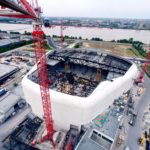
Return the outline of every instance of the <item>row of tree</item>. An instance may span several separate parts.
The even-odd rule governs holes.
[[[65,35],[63,38],[66,39],[77,39],[82,40],[82,39],[81,35],[80,37],[77,37]],[[53,35],[53,38],[61,38],[61,36],[55,35]]]
[[[144,57],[148,56],[147,55],[147,53],[143,46],[143,43],[139,41],[136,41],[132,43],[132,45],[139,53],[141,55]]]
[[[14,31],[10,31],[9,33],[12,34],[20,34],[20,32]],[[5,31],[0,30],[0,33],[4,33],[6,34],[9,32]]]
[[[93,41],[103,41],[103,39],[96,37],[91,39]]]
[[[17,48],[21,46],[27,45],[33,43],[32,39],[31,41],[21,41],[17,43],[13,43],[3,47],[0,47],[0,53],[2,53],[10,50],[13,49]]]

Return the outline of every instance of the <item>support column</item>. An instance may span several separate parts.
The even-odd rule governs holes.
[[[99,82],[100,82],[101,78],[101,70],[99,69],[97,69],[96,76],[96,81]]]
[[[71,71],[70,70],[70,66],[69,62],[66,62],[65,65],[65,72]]]

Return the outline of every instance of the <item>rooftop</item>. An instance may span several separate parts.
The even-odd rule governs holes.
[[[19,70],[19,68],[15,66],[3,64],[0,64],[0,82],[1,82],[6,78],[13,74],[14,73]]]
[[[117,133],[124,110],[124,105],[125,105],[123,97],[118,98],[120,99],[115,100],[115,103],[103,113],[97,116],[91,123],[87,125],[87,130],[85,134],[81,140],[78,144],[76,148],[76,150],[82,150],[86,149],[87,150],[91,150],[91,146],[93,150],[110,150],[112,146],[116,136],[116,132]]]
[[[14,43],[18,43],[22,41],[18,38],[19,39],[4,39],[0,40],[0,47],[3,47],[7,45],[13,44]]]
[[[96,137],[95,133],[98,134],[99,132],[94,132],[96,131],[91,128],[89,128],[86,132],[83,138],[77,147],[76,150],[86,150],[84,149],[88,150],[92,150],[90,149],[97,150],[109,150],[110,148],[110,144],[109,146],[107,142],[104,147],[104,140],[103,142],[101,138],[101,142],[97,137],[97,140],[96,138]],[[98,141],[96,143],[96,140]],[[98,140],[100,141],[99,143]]]
[[[1,97],[0,98],[0,111],[1,113],[5,113],[10,110],[10,108],[14,106],[20,99],[21,98],[11,93],[8,93],[6,94]]]

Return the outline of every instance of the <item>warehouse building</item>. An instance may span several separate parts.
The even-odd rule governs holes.
[[[15,66],[4,64],[0,64],[0,83],[4,82],[5,80],[15,73],[19,70],[19,68]]]
[[[23,104],[20,97],[17,96],[11,93],[7,92],[7,93],[1,96],[0,97],[0,124],[4,123],[6,120],[14,114],[15,114],[15,113],[20,106],[22,107],[21,105]]]

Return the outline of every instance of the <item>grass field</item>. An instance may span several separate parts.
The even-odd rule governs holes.
[[[21,50],[31,51],[29,52],[34,52],[34,45],[32,44],[30,45],[28,45],[22,48],[24,49]],[[50,45],[46,44],[46,51],[48,51],[52,50],[52,48],[48,46]]]
[[[104,42],[90,41],[86,41],[84,42],[83,43],[82,48],[91,48],[100,49],[104,50],[104,51],[115,55],[127,57],[141,57],[137,50],[133,48],[131,44],[122,44],[110,42]]]

